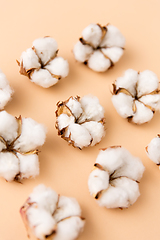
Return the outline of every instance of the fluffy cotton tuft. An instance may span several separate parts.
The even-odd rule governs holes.
[[[33,178],[39,174],[39,166],[38,151],[36,148],[43,145],[45,141],[46,133],[45,127],[43,125],[36,122],[30,118],[21,118],[21,116],[18,118],[12,116],[5,111],[1,111],[0,114],[0,176],[4,177],[8,181],[16,180],[20,181],[26,178]]]
[[[160,164],[160,135],[157,135],[157,137],[153,138],[146,148],[146,152],[149,158],[155,163],[159,166]]]
[[[137,199],[140,195],[138,183],[142,176],[144,171],[144,167],[142,163],[139,158],[132,156],[126,149],[119,146],[110,147],[104,150],[101,150],[97,158],[93,169],[89,176],[88,183],[89,190],[91,195],[95,198],[100,206],[104,206],[108,208],[126,208],[133,204]]]
[[[40,38],[35,40],[32,47],[23,52],[18,63],[20,67],[20,73],[26,76],[33,82],[45,88],[51,87],[52,86],[58,82],[61,78],[66,78],[69,72],[69,66],[68,62],[61,57],[57,57],[58,49],[57,41],[50,37],[43,37],[45,38]]]
[[[83,147],[92,146],[100,142],[105,133],[104,126],[104,110],[102,106],[101,106],[97,97],[91,95],[87,95],[81,98],[79,97],[71,97],[67,100],[63,102],[58,102],[57,105],[56,117],[57,117],[56,123],[56,127],[58,130],[58,134],[67,141],[75,147],[82,149]]]
[[[60,240],[62,239],[67,240],[72,240],[76,239],[84,227],[85,222],[81,215],[81,210],[79,205],[76,199],[58,195],[55,191],[50,188],[46,187],[45,185],[41,184],[36,187],[20,210],[21,215],[24,222],[32,231],[34,233],[35,237],[41,240],[45,240],[46,238]]]
[[[5,105],[11,100],[13,94],[13,90],[11,88],[7,79],[6,78],[5,74],[0,70],[0,110],[4,109]]]
[[[77,61],[82,62],[87,65],[88,65],[88,67],[95,71],[100,72],[104,72],[116,63],[121,57],[123,55],[125,43],[125,38],[117,28],[111,25],[102,26],[98,24],[90,24],[84,29],[82,33],[82,37],[79,40],[75,45],[73,50],[74,56]]]
[[[22,123],[21,135],[19,137],[15,142],[14,145],[15,148],[23,152],[27,152],[35,149],[38,147],[43,145],[45,141],[46,135],[46,129],[44,125],[38,123],[32,119],[30,118],[23,118]]]
[[[151,120],[156,110],[160,110],[160,92],[158,88],[159,84],[158,78],[157,78],[156,74],[151,71],[147,70],[140,72],[130,69],[124,72],[124,76],[118,78],[113,85],[113,91],[112,102],[117,112],[124,118],[126,118],[130,121],[137,124],[142,124],[147,122]]]

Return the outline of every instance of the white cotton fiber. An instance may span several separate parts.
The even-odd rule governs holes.
[[[56,231],[56,223],[54,219],[51,214],[43,209],[40,209],[35,206],[36,207],[32,206],[28,209],[27,214],[27,216],[30,228],[33,230],[36,237],[41,240],[45,239],[45,236],[47,236],[51,234],[55,229]]]
[[[99,26],[96,24],[91,24],[87,26],[82,32],[82,36],[84,40],[90,44],[95,48],[97,48],[99,45],[101,41],[102,35],[102,31],[100,27],[101,26]]]
[[[118,77],[116,80],[116,89],[123,88],[127,89],[131,94],[133,96],[135,96],[136,92],[136,86],[138,78],[138,72],[132,69],[127,69],[129,70],[126,70],[123,77]]]
[[[1,111],[0,114],[0,136],[2,136],[6,141],[10,142],[14,140],[17,136],[18,135],[17,130],[18,132],[18,124],[17,120],[13,116],[9,114],[5,111]]]
[[[63,196],[61,196],[58,203],[58,207],[54,215],[54,219],[55,218],[57,222],[61,221],[61,220],[72,216],[76,216],[81,215],[81,210],[79,205],[76,199],[75,198],[71,198]]]
[[[104,206],[108,208],[126,208],[133,204],[137,199],[140,196],[138,182],[142,177],[144,171],[144,167],[140,159],[131,155],[126,149],[119,146],[114,146],[100,151],[98,157],[97,157],[95,166],[89,176],[88,183],[89,191],[92,196],[97,200],[100,206]]]
[[[75,142],[74,143],[74,146],[77,147],[81,148],[89,146],[91,144],[91,140],[92,140],[91,136],[87,129],[81,125],[74,123],[69,125],[68,130],[70,137],[71,141]]]
[[[22,54],[20,58],[21,63],[22,61],[23,67],[27,70],[25,71],[32,69],[36,69],[41,67],[41,65],[39,61],[38,57],[32,48],[28,48],[26,51],[22,52]]]
[[[55,58],[51,61],[49,62],[47,66],[45,66],[45,69],[49,70],[52,74],[60,76],[64,78],[68,75],[69,71],[69,65],[67,61],[68,60],[65,60],[61,57],[57,57]]]
[[[81,215],[81,210],[79,205],[76,199],[58,195],[55,191],[49,188],[42,184],[39,184],[33,191],[30,195],[21,209],[20,212],[24,221],[25,225],[31,229],[35,236],[37,238],[41,240],[49,239],[66,240],[75,240],[83,229],[85,222]]]
[[[146,152],[149,158],[154,162],[159,165],[160,163],[160,139],[159,134],[157,137],[153,138],[149,144],[148,145],[146,149]]]
[[[106,57],[107,57],[114,63],[118,62],[121,57],[123,54],[123,49],[118,47],[111,47],[109,48],[103,48],[102,51]]]
[[[81,108],[81,103],[75,98],[73,97],[72,96],[66,104],[67,107],[69,108],[76,119],[79,118],[83,111],[82,106]]]
[[[53,77],[49,71],[45,69],[38,69],[40,70],[36,70],[32,73],[31,77],[31,81],[37,84],[38,85],[42,86],[43,88],[47,88],[52,86],[58,82],[58,78]]]
[[[140,97],[145,94],[148,94],[156,90],[157,88],[158,90],[159,82],[159,81],[155,73],[149,70],[146,70],[142,72],[139,75],[138,80],[137,93],[138,97]]]
[[[90,134],[92,138],[92,141],[91,146],[93,146],[97,143],[101,141],[102,137],[105,135],[105,131],[103,123],[98,122],[94,121],[89,121],[91,122],[86,122],[81,125],[86,128]]]
[[[160,110],[160,94],[151,94],[149,95],[145,95],[140,98],[140,101],[146,105],[150,106],[153,110],[156,110],[154,111]]]
[[[107,31],[105,36],[101,43],[101,47],[111,47],[115,46],[123,48],[125,45],[125,39],[124,37],[119,30],[119,29],[114,26],[109,24],[108,26],[107,24]]]
[[[62,114],[57,118],[57,122],[59,130],[61,130],[65,128],[69,125],[75,122],[75,118],[73,116],[69,116],[66,114]]]
[[[124,51],[125,39],[124,37],[117,28],[111,25],[103,26],[99,25],[101,24],[95,24],[93,23],[89,25],[82,31],[82,36],[79,40],[75,45],[73,51],[74,56],[77,61],[85,63],[89,68],[97,72],[103,72],[109,69],[112,65],[118,61],[123,54]]]
[[[136,107],[136,111],[132,119],[133,122],[137,124],[141,124],[147,122],[151,120],[153,116],[153,112],[150,108],[144,107],[146,106],[142,103],[138,101],[135,101]]]
[[[113,172],[119,168],[120,168],[124,165],[123,156],[123,149],[122,151],[121,147],[111,147],[104,150],[100,150],[100,151],[97,157],[96,162],[97,163],[101,165],[105,170],[112,174]]]
[[[98,72],[103,72],[107,70],[111,65],[111,63],[109,59],[110,58],[105,57],[103,53],[99,50],[96,50],[90,57],[88,61],[88,64],[89,68],[90,68],[95,71]]]
[[[108,188],[109,184],[109,173],[106,171],[101,170],[97,168],[98,169],[93,170],[89,176],[88,183],[89,190],[91,195],[96,195],[98,192]]]
[[[120,208],[124,208],[128,207],[134,203],[136,201],[140,194],[139,191],[138,183],[136,183],[136,182],[126,178],[120,178],[113,181],[113,187],[112,185],[105,191],[104,192],[98,201],[98,203],[100,206],[104,206],[108,208],[115,208],[119,207]]]
[[[0,69],[0,110],[4,109],[5,106],[11,98],[13,93],[13,91],[10,86],[8,80],[7,80],[5,75]]]
[[[13,181],[15,177],[19,172],[19,160],[16,156],[16,155],[10,152],[1,152],[0,155],[0,176],[4,178],[8,181]]]
[[[76,60],[80,62],[84,62],[88,60],[90,56],[93,52],[93,50],[91,46],[85,45],[83,45],[80,41],[76,43],[73,49],[73,53]]]
[[[79,121],[80,123],[85,121],[86,120],[95,121],[99,121],[103,119],[104,115],[104,108],[100,105],[99,100],[96,96],[89,95],[85,95],[80,101],[81,102],[81,106],[83,110],[82,116],[80,116]]]
[[[30,195],[29,202],[33,202],[37,203],[38,207],[47,211],[52,215],[55,210],[57,205],[58,199],[58,195],[55,191],[48,187],[47,187],[43,184],[39,184],[38,186],[34,188],[32,193]]]
[[[57,225],[57,233],[54,237],[54,240],[75,240],[82,231],[84,227],[85,221],[80,218],[76,216],[74,216],[69,218],[64,221],[59,222]]]
[[[17,156],[19,160],[19,167],[21,175],[22,180],[24,178],[33,178],[37,176],[38,174],[39,176],[39,159],[37,154],[28,154],[28,155],[17,153]]]
[[[133,116],[133,107],[132,109],[133,103],[133,98],[130,96],[123,93],[119,93],[118,95],[113,95],[111,101],[112,99],[112,102],[115,108],[119,115],[123,117],[124,118],[126,118],[130,116]]]
[[[44,125],[38,123],[32,119],[30,118],[24,118],[22,121],[22,131],[20,136],[17,140],[14,145],[17,150],[19,149],[23,152],[25,152],[30,151],[35,149],[39,146],[43,145],[45,141],[46,135],[46,129],[44,126]]]
[[[58,44],[57,44],[56,40],[50,37],[45,37],[43,38],[39,38],[35,40],[34,41],[32,45],[36,50],[36,52],[38,56],[41,60],[44,66],[50,59],[52,59],[54,57],[56,52],[58,48]]]

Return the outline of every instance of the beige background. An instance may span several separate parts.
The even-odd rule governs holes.
[[[18,210],[36,185],[43,183],[51,187],[60,194],[76,198],[82,207],[82,215],[87,219],[84,231],[78,240],[116,240],[141,240],[160,239],[159,223],[160,215],[160,171],[156,165],[150,161],[145,152],[144,148],[156,134],[160,132],[160,113],[156,113],[151,122],[140,126],[130,124],[119,116],[113,107],[111,101],[111,95],[112,83],[117,77],[121,76],[126,69],[131,68],[140,71],[147,69],[154,71],[160,79],[160,32],[159,28],[160,20],[160,0],[154,0],[80,0],[30,0],[26,1],[20,0],[0,0],[0,67],[5,74],[15,92],[12,100],[5,109],[15,116],[30,117],[39,122],[45,124],[48,130],[46,142],[39,153],[41,173],[36,179],[23,181],[23,184],[14,183],[8,183],[0,177],[0,240],[28,240],[27,235]],[[126,148],[134,155],[140,157],[146,168],[145,172],[140,184],[141,196],[133,206],[125,210],[101,208],[89,194],[87,184],[88,176],[99,152],[99,148],[107,147],[111,145],[121,145]],[[106,125],[106,135],[99,145],[85,149],[81,151],[70,146],[58,136],[55,127],[55,117],[56,103],[60,100],[65,100],[72,95],[82,96],[89,93],[96,95],[105,109]],[[105,73],[96,73],[74,60],[72,52],[73,46],[81,35],[82,30],[90,23],[99,23],[103,25],[110,23],[118,27],[126,38],[126,49],[124,55],[114,68]],[[44,89],[32,83],[25,77],[20,75],[16,61],[20,56],[22,52],[32,45],[33,40],[47,35],[51,36],[57,40],[59,48],[59,55],[69,60],[70,72],[68,77],[49,89]]]

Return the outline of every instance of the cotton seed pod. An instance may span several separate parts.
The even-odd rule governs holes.
[[[42,184],[36,186],[25,203],[20,209],[20,213],[25,225],[28,232],[28,234],[30,229],[37,239],[42,240],[48,239],[53,240],[51,239],[58,240],[72,240],[76,239],[83,229],[85,223],[85,219],[81,217],[81,209],[76,199],[58,195],[55,191],[48,187]]]
[[[58,134],[70,144],[80,149],[84,147],[93,146],[100,142],[105,133],[104,126],[104,110],[102,106],[101,106],[97,97],[91,95],[87,95],[81,98],[79,96],[75,97],[71,97],[67,100],[63,102],[57,102],[56,119],[56,127],[58,130]]]
[[[123,55],[125,43],[125,39],[123,35],[121,33],[115,26],[108,24],[106,26],[102,26],[99,24],[89,24],[82,32],[82,36],[79,40],[75,45],[73,51],[74,56],[76,60],[83,63],[93,70],[97,72],[103,72],[110,68],[117,62],[118,62],[122,55]]]
[[[69,66],[68,62],[61,57],[57,57],[58,51],[58,46],[56,40],[50,37],[45,37],[43,38],[39,38],[34,41],[32,45],[32,48],[30,48],[23,52],[20,58],[20,62],[18,61],[17,60],[19,67],[20,65],[20,72],[21,74],[26,76],[33,82],[45,88],[51,87],[52,86],[58,82],[61,78],[66,78],[69,72]]]
[[[38,152],[37,147],[43,145],[45,141],[46,135],[46,131],[45,127],[41,124],[37,123],[37,122],[30,118],[14,117],[5,111],[1,111],[0,114],[0,176],[6,179],[6,181],[20,181],[27,178],[33,178],[39,174],[39,165]]]
[[[7,80],[5,75],[0,69],[0,110],[3,110],[5,106],[11,99],[13,92],[13,91],[10,86],[8,80]]]
[[[113,84],[113,91],[112,102],[117,112],[124,118],[126,118],[131,122],[138,124],[142,124],[147,122],[151,120],[156,110],[160,110],[160,96],[159,85],[159,81],[155,73],[149,70],[146,70],[142,72],[138,72],[131,69],[125,70],[124,77],[119,77]]]
[[[92,171],[89,176],[88,183],[89,191],[92,196],[96,199],[99,205],[108,208],[127,208],[131,205],[136,202],[137,198],[140,196],[139,187],[139,182],[142,176],[144,171],[144,167],[142,163],[139,158],[132,156],[129,151],[124,148],[120,146],[114,146],[101,150],[97,158]]]
[[[149,158],[155,163],[159,166],[159,170],[160,168],[160,136],[158,133],[157,137],[153,138],[146,148],[145,147],[146,151],[146,152]]]

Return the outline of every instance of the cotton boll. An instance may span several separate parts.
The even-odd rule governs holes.
[[[124,164],[123,159],[123,150],[121,150],[121,147],[116,147],[111,148],[107,148],[106,150],[102,150],[100,151],[98,157],[97,155],[96,163],[100,164],[105,170],[109,171],[109,173],[113,173],[116,169],[123,167]]]
[[[17,154],[17,155],[19,159],[20,163],[20,167],[21,179],[26,178],[33,178],[37,176],[38,174],[39,176],[39,159],[37,154],[30,154],[26,155],[18,153]]]
[[[27,211],[27,217],[30,227],[34,232],[35,236],[39,239],[42,240],[46,239],[45,236],[48,236],[53,233],[52,232],[56,230],[56,223],[54,219],[51,214],[46,211],[42,209],[36,208],[38,207],[31,206]]]
[[[1,152],[0,155],[0,176],[4,178],[8,181],[10,181],[14,180],[14,179],[19,172],[19,160],[16,156],[15,154],[8,152]]]
[[[106,56],[114,63],[118,62],[121,57],[123,54],[124,50],[122,48],[116,47],[112,47],[108,48],[102,48],[102,51],[104,54]]]
[[[128,207],[134,203],[140,195],[139,190],[138,182],[141,178],[144,171],[144,167],[139,158],[132,156],[125,148],[113,146],[108,148],[104,150],[101,150],[96,160],[95,167],[89,176],[88,185],[90,192],[98,202],[99,206],[104,206],[108,208],[124,208]]]
[[[83,111],[81,107],[81,103],[75,98],[71,97],[67,103],[66,104],[67,107],[69,108],[76,119],[79,118]]]
[[[78,124],[74,123],[75,124],[70,124],[68,128],[68,132],[70,133],[66,135],[70,135],[71,141],[75,142],[74,143],[74,146],[80,148],[81,150],[81,148],[89,146],[91,143],[91,141],[92,139],[90,134],[86,128]]]
[[[34,189],[25,203],[22,207],[20,211],[23,220],[27,228],[29,227],[33,232],[36,237],[41,240],[50,239],[69,240],[73,240],[78,237],[79,234],[83,229],[85,221],[81,216],[81,210],[79,205],[76,199],[58,195],[55,191],[49,188],[42,184],[40,184]]]
[[[73,51],[74,56],[76,60],[80,62],[84,62],[88,60],[90,56],[93,52],[93,51],[92,47],[87,45],[83,45],[79,40],[75,45]]]
[[[150,94],[148,95],[142,96],[139,100],[145,104],[143,105],[147,105],[149,106],[154,110],[160,110],[160,94]]]
[[[137,93],[138,97],[140,97],[145,94],[148,94],[156,90],[157,88],[158,90],[159,82],[159,81],[156,74],[153,72],[149,70],[146,70],[142,72],[139,75],[137,89]]]
[[[76,60],[82,62],[84,62],[88,67],[97,72],[103,72],[109,69],[113,64],[119,60],[123,53],[123,48],[125,44],[125,39],[118,29],[112,25],[102,26],[99,24],[91,24],[85,28],[82,33],[82,36],[76,44],[73,51]]]
[[[43,184],[39,184],[38,186],[34,188],[33,192],[31,193],[29,197],[29,201],[30,203],[34,202],[38,204],[39,209],[44,209],[50,213],[52,215],[55,210],[57,205],[58,199],[58,195],[55,191],[48,187],[47,187]]]
[[[30,118],[23,118],[22,121],[22,131],[20,136],[16,141],[14,145],[14,146],[17,150],[19,149],[23,152],[25,152],[30,151],[35,149],[39,146],[41,146],[44,144],[46,136],[46,131],[45,127],[41,124],[37,123],[37,122]]]
[[[60,131],[65,128],[71,124],[75,122],[75,118],[73,116],[69,116],[66,114],[61,114],[57,119],[57,124]]]
[[[114,106],[119,115],[123,117],[124,118],[126,118],[130,116],[133,116],[133,98],[130,96],[123,93],[118,93],[120,94],[114,95],[112,97],[112,99],[111,99]]]
[[[105,57],[103,53],[99,50],[96,50],[90,57],[88,61],[88,67],[97,72],[103,72],[107,70],[111,65],[111,63],[109,59],[110,58]]]
[[[90,44],[95,48],[97,48],[99,45],[101,41],[102,35],[102,31],[100,26],[96,24],[91,24],[85,28],[82,33],[82,36],[84,40]]]
[[[95,195],[100,191],[107,189],[109,186],[109,173],[106,171],[101,170],[97,168],[94,170],[93,170],[89,176],[88,183],[89,191],[91,195]]]
[[[57,44],[56,40],[50,37],[45,37],[43,38],[39,38],[35,40],[34,39],[33,46],[36,50],[37,55],[38,55],[41,60],[43,64],[44,65],[54,57],[55,57],[56,52],[58,48],[58,44]]]
[[[55,213],[54,212],[54,217],[56,220],[56,222],[58,222],[64,219],[72,216],[76,216],[81,215],[81,210],[79,205],[75,198],[71,198],[63,196],[60,196],[58,204],[58,207]]]
[[[153,138],[149,144],[148,145],[146,149],[146,152],[149,158],[154,162],[159,165],[160,163],[160,139],[159,134],[157,137]]]
[[[93,146],[101,141],[102,138],[105,134],[104,125],[102,123],[93,121],[89,121],[91,122],[86,122],[81,125],[84,126],[89,132],[93,140],[92,141],[91,146]]]
[[[85,95],[80,101],[83,112],[78,121],[80,123],[84,122],[85,120],[96,121],[101,121],[104,117],[104,108],[101,106],[97,97],[90,95]]]
[[[45,66],[45,69],[49,70],[51,74],[52,74],[63,77],[64,78],[68,75],[69,71],[69,65],[67,60],[65,60],[61,57],[56,57]]]
[[[90,95],[86,95],[81,100],[79,96],[75,97],[71,97],[67,100],[63,102],[59,101],[57,104],[56,117],[56,123],[55,127],[56,127],[58,131],[58,135],[59,135],[70,144],[81,149],[83,147],[93,146],[97,143],[101,141],[101,139],[104,135],[105,130],[104,129],[104,108],[101,106],[97,97]]]
[[[125,44],[125,39],[124,37],[118,29],[114,26],[109,24],[108,26],[107,24],[107,31],[105,36],[100,45],[102,47],[112,47],[114,46],[123,48]]]
[[[150,109],[146,107],[145,106],[144,104],[138,101],[135,101],[136,109],[136,111],[132,119],[133,122],[137,124],[141,124],[147,122],[151,120],[153,116],[153,111]]]
[[[84,227],[85,221],[80,218],[81,217],[74,216],[59,222],[57,226],[57,233],[54,237],[54,240],[73,240],[77,238],[78,236],[82,231]]]
[[[9,142],[13,141],[17,136],[18,134],[17,130],[18,132],[18,123],[16,119],[16,118],[9,114],[5,111],[1,111],[0,114],[0,136],[4,138],[4,139]]]
[[[22,54],[20,60],[20,62],[17,61],[19,66],[20,66],[20,73],[23,75],[27,76],[30,80],[38,85],[43,87],[46,88],[50,87],[57,83],[62,77],[66,77],[68,75],[69,71],[69,66],[68,62],[61,57],[57,57],[58,50],[56,49],[58,48],[56,40],[50,37],[43,37],[45,38],[40,38],[36,39],[33,43],[33,47],[28,49],[24,52]]]
[[[23,68],[27,71],[31,69],[33,69],[40,68],[41,66],[40,61],[39,63],[39,59],[38,57],[32,48],[27,49],[26,51],[22,52],[22,54],[20,58],[20,63],[23,64]]]
[[[118,90],[120,88],[124,88],[128,90],[131,94],[133,96],[137,95],[136,94],[136,86],[138,79],[138,72],[132,69],[127,69],[129,70],[126,70],[123,77],[121,77],[117,78],[116,82],[115,86],[116,84],[116,89]]]
[[[31,78],[31,82],[37,83],[36,84],[41,86],[45,88],[48,88],[52,86],[58,82],[58,78],[53,77],[49,71],[45,69],[38,69],[40,70],[36,70],[32,73]]]

